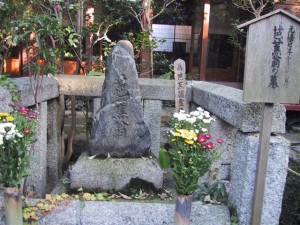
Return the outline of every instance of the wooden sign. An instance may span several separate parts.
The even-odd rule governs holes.
[[[188,104],[186,94],[186,66],[184,61],[180,59],[177,59],[174,63],[174,70],[175,76],[174,74],[175,80],[175,111],[178,112],[181,110],[183,110],[186,112],[188,112]]]
[[[278,10],[238,26],[239,29],[248,25],[245,66],[244,77],[244,101],[249,102],[282,103],[299,103],[300,91],[299,87],[300,67],[300,19],[293,15],[283,10]]]
[[[267,171],[272,120],[272,114],[275,103],[298,103],[300,95],[299,89],[300,63],[300,19],[290,14],[283,10],[277,10],[241,25],[238,28],[249,26],[247,37],[246,54],[244,80],[244,101],[253,102],[264,102],[262,110],[261,124],[257,162],[255,186],[254,189],[250,225],[256,225],[261,224],[265,186]]]

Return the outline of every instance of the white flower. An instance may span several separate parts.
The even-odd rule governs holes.
[[[174,113],[173,117],[178,119],[179,121],[184,120],[186,120],[188,114],[178,113]]]
[[[202,120],[204,117],[204,115],[199,115],[197,118]]]
[[[202,107],[197,107],[197,109],[199,112],[203,112],[204,111]]]
[[[185,112],[185,110],[180,110],[179,113],[184,114]]]
[[[190,117],[192,118],[187,118],[186,121],[190,123],[195,123],[196,122],[196,118],[194,117]]]
[[[204,115],[206,118],[210,118],[210,113],[208,111],[204,111]]]
[[[16,134],[19,138],[23,138],[23,135],[17,132]]]
[[[0,126],[0,133],[3,134],[7,133],[11,132],[15,132],[16,125],[12,123],[8,122],[6,123],[1,123]],[[9,131],[9,132],[6,131],[6,128],[10,128]]]
[[[4,137],[1,133],[0,135],[0,145],[3,145],[3,137]]]
[[[198,135],[199,131],[198,128],[197,130],[196,128],[195,131]]]
[[[8,122],[6,123],[1,123],[0,126],[0,134],[2,134],[4,139],[8,140],[13,139],[15,137],[16,133],[16,125],[12,123]]]
[[[198,111],[192,111],[190,114],[190,115],[195,116],[199,116],[200,114],[200,112]]]
[[[203,119],[203,122],[206,123],[210,123],[212,119],[210,118],[206,119]]]
[[[207,132],[209,130],[205,128],[200,129],[203,131],[201,132]]]

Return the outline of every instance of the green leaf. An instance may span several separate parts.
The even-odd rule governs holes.
[[[170,156],[167,150],[161,147],[159,151],[159,161],[161,168],[170,168]]]
[[[85,207],[85,202],[84,201],[80,201],[80,209],[84,209]]]

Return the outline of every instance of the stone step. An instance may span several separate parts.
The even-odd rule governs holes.
[[[36,223],[39,225],[174,225],[174,220],[175,204],[148,203],[130,202],[122,202],[90,201],[81,202],[77,200],[75,201],[71,201],[56,207],[52,212],[41,219]],[[230,214],[227,206],[223,205],[204,205],[200,202],[193,202],[192,206],[191,221],[191,225],[230,225]],[[0,210],[0,224],[4,224],[4,211],[2,207]]]

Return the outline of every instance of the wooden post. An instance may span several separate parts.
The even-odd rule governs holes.
[[[195,43],[194,45],[195,40],[195,36],[196,24],[195,19],[196,21],[196,14],[195,16],[196,12],[193,16],[192,23],[191,40],[190,50],[189,57],[189,62],[188,73],[192,74],[193,75],[194,75],[192,71],[193,71],[193,65],[194,55],[194,51]],[[192,4],[192,6],[195,10],[196,8],[196,1],[193,1]]]
[[[188,104],[186,96],[186,68],[185,61],[184,61],[181,59],[177,59],[174,63],[174,70],[175,76],[174,74],[175,80],[175,111],[178,112],[181,110],[183,110],[186,112],[188,112]]]
[[[210,0],[206,0],[204,3],[203,21],[202,30],[201,34],[202,34],[201,54],[199,66],[200,66],[200,75],[199,80],[205,80],[206,67],[207,61],[208,43],[208,36],[209,26],[210,8]]]
[[[271,132],[272,118],[273,107],[274,103],[265,103],[262,110],[261,127],[261,131],[259,139],[259,150],[257,156],[256,178],[252,210],[251,225],[257,225],[261,224],[261,219],[263,204],[265,185],[267,170],[268,157],[269,149],[269,145]]]

